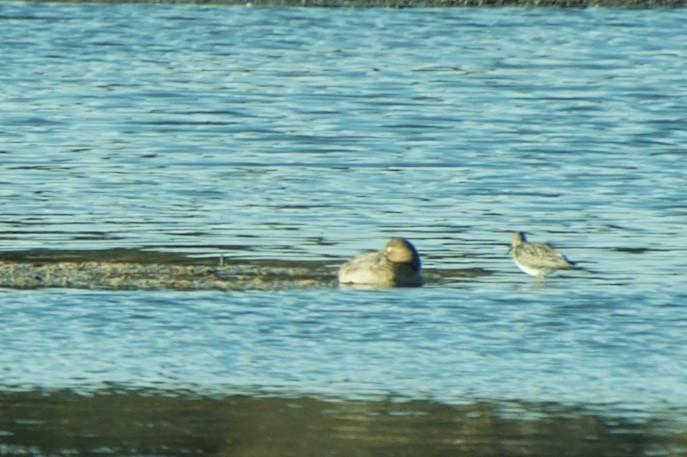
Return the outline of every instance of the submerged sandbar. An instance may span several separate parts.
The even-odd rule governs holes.
[[[265,397],[249,395],[208,396],[179,392],[145,392],[105,391],[80,394],[62,391],[0,392],[0,428],[3,432],[2,448],[7,454],[26,455],[173,455],[252,456],[392,456],[409,455],[420,456],[531,457],[564,455],[569,456],[645,457],[651,455],[682,456],[687,448],[687,439],[681,426],[658,417],[639,420],[602,414],[581,407],[513,402],[469,402],[464,405],[448,405],[425,400],[329,400],[312,397]]]

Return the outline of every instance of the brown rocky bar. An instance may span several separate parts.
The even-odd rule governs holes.
[[[193,258],[182,254],[137,250],[117,249],[119,250],[0,252],[0,287],[21,289],[52,288],[106,289],[117,290],[275,290],[297,288],[333,287],[337,286],[336,271],[343,260],[321,261],[294,261],[211,257]],[[486,270],[478,268],[439,271],[428,269],[427,282],[443,283],[458,279],[473,278],[489,274]]]

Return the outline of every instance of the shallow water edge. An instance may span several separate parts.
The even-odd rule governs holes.
[[[276,7],[280,6],[297,7],[346,7],[367,8],[371,7],[400,8],[455,7],[548,7],[571,8],[606,7],[659,8],[681,8],[686,6],[687,1],[683,0],[85,0],[58,0],[58,2],[73,3],[160,3],[179,4],[238,5]],[[55,2],[53,0],[38,0],[39,3]]]
[[[0,454],[5,455],[109,454],[126,455],[308,456],[331,455],[515,456],[567,455],[572,456],[604,456],[687,455],[687,436],[663,420],[649,418],[640,422],[607,417],[579,408],[550,404],[497,404],[481,402],[455,406],[426,401],[364,400],[330,400],[307,397],[292,398],[239,395],[217,398],[172,392],[104,392],[82,395],[69,391],[0,392]]]
[[[297,288],[325,288],[337,286],[336,273],[339,266],[345,259],[334,261],[297,261],[240,259],[222,256],[193,258],[177,253],[167,253],[141,250],[113,249],[107,250],[65,251],[20,251],[0,253],[0,288],[32,289],[49,287],[87,289],[126,290],[258,290],[277,290]],[[480,268],[446,270],[428,270],[425,275],[428,284],[438,284],[462,278],[473,278],[490,274],[487,270]]]

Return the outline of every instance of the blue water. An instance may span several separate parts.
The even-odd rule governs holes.
[[[67,388],[90,391],[112,386],[221,393],[248,392],[315,394],[338,398],[394,396],[458,403],[486,400],[549,401],[591,407],[639,418],[653,414],[684,420],[687,403],[687,150],[687,11],[675,10],[434,9],[430,10],[257,8],[178,5],[81,5],[2,2],[0,6],[0,238],[3,250],[138,248],[243,259],[330,260],[333,266],[362,250],[377,249],[392,235],[406,236],[416,244],[428,269],[484,268],[491,275],[408,290],[348,291],[325,288],[271,292],[215,293],[53,290],[0,290],[0,382],[2,389]],[[533,241],[551,241],[586,269],[557,276],[540,285],[518,271],[506,253],[511,231],[526,230]]]
[[[671,414],[687,405],[684,337],[687,327],[684,310],[666,301],[620,290],[604,294],[596,290],[574,290],[579,282],[538,290],[496,290],[483,287],[377,291],[311,291],[224,293],[113,293],[85,291],[2,292],[3,385],[13,390],[35,386],[66,387],[85,392],[113,387],[161,389],[218,395],[234,393],[315,394],[331,398],[377,398],[389,395],[405,399],[431,399],[456,405],[477,400],[543,402],[580,405],[606,413]]]

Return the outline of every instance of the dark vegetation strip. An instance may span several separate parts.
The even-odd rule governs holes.
[[[687,434],[663,420],[643,416],[642,420],[613,417],[576,407],[547,403],[540,404],[509,402],[504,403],[476,402],[457,406],[422,400],[329,400],[312,397],[285,398],[244,395],[213,397],[181,392],[97,392],[80,395],[70,391],[43,392],[39,391],[15,392],[0,392],[0,447],[6,455],[183,455],[304,457],[329,455],[346,456],[462,456],[481,457],[494,456],[643,457],[651,455],[687,456]]]

